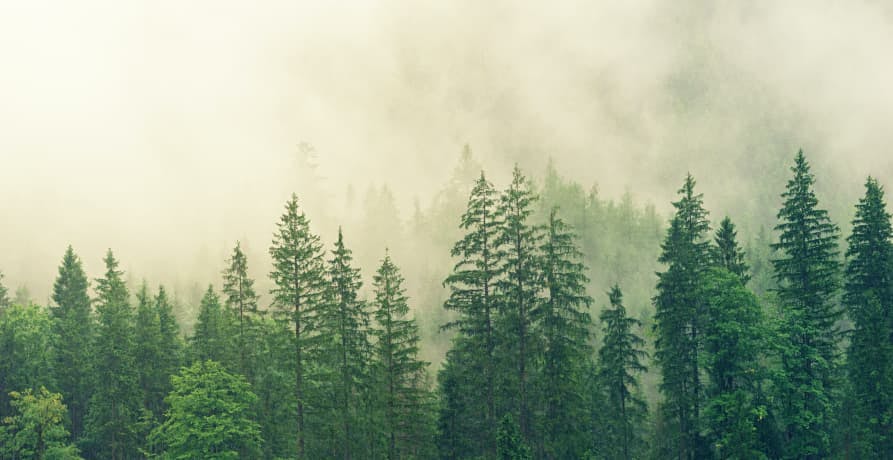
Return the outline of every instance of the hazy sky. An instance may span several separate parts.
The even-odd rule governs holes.
[[[775,189],[755,192],[777,196],[787,172],[776,166],[802,145],[827,178],[824,188],[854,200],[864,175],[871,173],[893,183],[893,9],[884,1],[745,1],[737,2],[681,1],[365,1],[361,2],[235,1],[0,1],[0,265],[11,287],[26,281],[38,296],[45,296],[66,244],[74,244],[92,276],[99,275],[104,248],[115,248],[126,267],[143,276],[190,273],[198,253],[221,254],[239,237],[265,248],[284,199],[296,186],[295,158],[300,141],[313,143],[336,211],[349,183],[361,192],[370,184],[390,184],[405,209],[416,196],[424,203],[448,176],[463,144],[469,142],[486,167],[502,178],[515,161],[538,172],[550,155],[561,172],[588,183],[598,182],[605,195],[617,196],[626,189],[663,207],[688,169],[699,178],[711,206],[725,212],[753,214],[745,191],[753,184],[778,184]]]

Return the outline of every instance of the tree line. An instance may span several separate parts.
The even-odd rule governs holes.
[[[498,190],[482,171],[472,185],[452,245],[441,332],[450,339],[448,353],[433,376],[420,354],[421,338],[401,271],[385,249],[367,295],[362,276],[341,230],[327,251],[294,194],[286,204],[271,241],[271,305],[262,307],[245,254],[238,242],[226,264],[220,289],[207,286],[193,332],[185,338],[174,314],[174,303],[164,287],[139,286],[132,296],[111,250],[105,255],[105,274],[91,283],[71,246],[65,251],[49,306],[13,305],[0,284],[0,458],[153,458],[612,459],[893,458],[893,231],[881,183],[868,177],[843,251],[839,230],[816,198],[814,176],[801,150],[794,159],[766,261],[773,278],[769,290],[757,292],[753,269],[731,218],[723,217],[714,229],[691,174],[684,179],[662,239],[649,316],[638,318],[628,312],[621,286],[613,283],[594,299],[585,243],[594,229],[576,228],[564,219],[578,209],[570,199],[545,208],[543,195],[560,187],[553,183],[541,191],[516,167],[507,188]],[[658,395],[649,394],[642,383],[649,374],[657,376]]]

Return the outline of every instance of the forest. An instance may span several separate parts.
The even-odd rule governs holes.
[[[64,251],[48,302],[38,304],[24,292],[0,287],[0,459],[197,459],[201,458],[398,459],[744,459],[893,458],[893,230],[881,182],[867,177],[846,234],[831,218],[815,186],[817,180],[803,151],[790,158],[787,185],[778,191],[777,221],[744,244],[731,217],[710,216],[691,173],[681,179],[667,223],[651,207],[635,208],[628,197],[618,204],[561,177],[551,163],[539,181],[516,166],[507,184],[493,184],[465,148],[451,182],[462,204],[415,217],[412,233],[451,240],[439,261],[446,276],[428,285],[437,310],[416,307],[406,285],[423,270],[400,266],[399,258],[382,245],[373,271],[364,274],[352,251],[349,227],[322,239],[296,193],[284,205],[268,248],[271,266],[258,266],[237,241],[218,280],[205,288],[194,310],[166,288],[128,278],[111,248],[104,256],[101,276],[88,278],[80,255],[70,246]],[[437,364],[424,359],[430,343],[442,343],[447,351]],[[258,279],[269,280],[269,293],[255,286]],[[437,231],[443,221],[453,221],[450,230]]]

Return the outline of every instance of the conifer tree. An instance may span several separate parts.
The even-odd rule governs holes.
[[[426,385],[426,363],[418,358],[419,342],[418,328],[414,320],[410,318],[402,276],[390,256],[386,255],[374,277],[374,317],[377,323],[374,332],[376,340],[376,377],[381,406],[384,416],[382,429],[388,460],[395,460],[401,458],[420,458],[431,454],[430,450],[433,445],[433,434],[426,412],[431,411],[430,398]]]
[[[737,240],[737,232],[734,225],[729,217],[725,217],[721,222],[715,233],[714,244],[711,248],[711,254],[714,264],[719,267],[723,268],[740,277],[745,285],[750,280],[749,268],[745,260],[745,254]]]
[[[852,428],[855,433],[856,455],[866,458],[893,458],[893,342],[893,314],[893,247],[890,215],[887,211],[883,189],[876,179],[869,177],[865,184],[865,194],[859,201],[848,242],[845,290],[843,298],[853,324],[848,354],[848,371],[855,410],[852,416],[857,425]]]
[[[71,436],[76,441],[83,434],[84,420],[92,389],[91,366],[91,350],[94,328],[89,297],[87,291],[89,283],[81,261],[69,245],[59,268],[53,288],[52,299],[56,306],[50,308],[54,320],[54,334],[56,354],[56,379],[62,394],[66,395],[68,409],[71,422]]]
[[[497,432],[497,459],[502,460],[530,460],[533,458],[530,448],[525,442],[521,434],[517,423],[510,414],[506,414],[500,422]]]
[[[703,207],[702,195],[694,193],[695,181],[689,173],[679,193],[681,198],[672,204],[677,209],[670,224],[659,261],[668,266],[666,271],[658,274],[657,294],[653,300],[656,311],[654,326],[657,334],[655,357],[661,368],[662,380],[660,387],[665,397],[665,411],[674,423],[673,442],[676,446],[676,457],[685,459],[704,458],[708,453],[708,448],[701,435],[700,414],[703,403],[703,385],[700,353],[703,339],[701,335],[704,319],[705,302],[701,290],[705,271],[709,265],[709,242],[705,240],[709,227],[706,211]]]
[[[530,384],[531,377],[537,370],[533,368],[540,345],[534,332],[534,317],[532,312],[538,303],[541,290],[541,259],[540,254],[541,230],[530,223],[533,206],[537,199],[530,182],[516,165],[513,174],[513,181],[500,197],[498,214],[503,226],[496,243],[501,247],[499,255],[502,263],[498,284],[500,317],[499,334],[500,358],[506,368],[514,368],[513,375],[507,372],[504,378],[502,395],[504,410],[510,410],[518,414],[519,427],[525,440],[531,441],[533,436],[531,413],[533,405]]]
[[[98,325],[92,355],[94,360],[93,366],[94,390],[88,410],[86,424],[86,435],[90,449],[84,452],[90,458],[127,459],[136,457],[138,443],[135,432],[135,425],[140,413],[140,396],[134,354],[135,337],[132,311],[129,301],[129,294],[123,279],[123,272],[118,270],[118,263],[110,249],[105,258],[106,272],[104,277],[96,280]]]
[[[586,285],[589,281],[585,273],[586,267],[580,262],[582,255],[576,244],[576,235],[557,215],[557,209],[553,208],[540,250],[542,257],[542,275],[545,297],[532,312],[538,323],[543,342],[543,368],[540,378],[543,397],[543,416],[542,420],[545,456],[549,458],[580,458],[588,448],[585,403],[586,399],[584,373],[591,355],[591,349],[588,342],[591,319],[588,310],[593,300],[586,294]]]
[[[362,285],[360,270],[353,267],[352,251],[345,246],[342,230],[339,228],[337,240],[328,264],[327,274],[330,285],[331,297],[326,320],[333,339],[332,360],[336,363],[337,375],[332,381],[337,402],[335,409],[340,422],[341,436],[338,443],[342,458],[349,459],[361,454],[363,448],[359,442],[363,427],[358,427],[362,419],[361,404],[369,385],[369,371],[367,363],[370,358],[371,345],[368,337],[370,321],[365,302],[358,298],[358,293]]]
[[[306,458],[305,408],[307,404],[306,393],[308,359],[317,352],[320,341],[321,323],[318,311],[324,306],[326,287],[322,245],[318,236],[310,231],[308,219],[299,208],[297,197],[294,193],[285,206],[285,212],[280,218],[270,251],[275,266],[270,276],[276,286],[272,291],[274,298],[274,307],[278,313],[279,319],[289,324],[293,334],[295,380],[294,392],[297,403],[297,432],[295,438],[298,459]]]
[[[258,318],[258,297],[254,289],[254,280],[247,275],[247,258],[241,248],[241,243],[237,242],[231,257],[227,261],[227,266],[223,273],[223,291],[226,305],[237,320],[238,328],[238,337],[237,341],[239,365],[238,369],[241,374],[246,376],[249,382],[253,382],[254,342],[253,322]]]
[[[194,334],[191,339],[192,345],[192,361],[205,361],[210,360],[226,365],[232,365],[230,350],[230,332],[228,314],[221,308],[219,296],[210,284],[202,297],[198,317],[194,329]]]
[[[2,313],[4,309],[10,306],[10,300],[8,296],[8,289],[3,284],[4,274],[0,270],[0,313]]]
[[[814,191],[815,180],[801,149],[796,156],[791,178],[783,195],[784,203],[778,214],[779,223],[776,227],[780,240],[772,246],[780,256],[773,261],[782,321],[779,332],[782,342],[780,352],[783,376],[778,383],[779,400],[783,402],[782,413],[787,456],[795,458],[820,458],[829,456],[830,430],[837,379],[836,365],[839,331],[836,325],[840,312],[834,301],[838,288],[838,228],[830,220],[827,211],[820,209]]]
[[[183,363],[183,346],[180,329],[173,312],[173,306],[164,286],[160,286],[154,300],[156,310],[158,318],[159,332],[157,348],[159,353],[157,362],[159,381],[159,394],[166,395],[171,390],[170,376],[176,373]]]
[[[138,382],[142,393],[143,407],[149,411],[154,417],[160,417],[162,413],[161,403],[166,393],[160,393],[159,384],[157,376],[159,352],[158,348],[160,332],[160,326],[156,309],[145,280],[137,291],[136,298],[137,302],[135,320],[135,343],[134,352],[136,360]]]
[[[600,440],[605,447],[607,458],[628,460],[637,457],[637,448],[641,443],[640,429],[647,412],[647,406],[639,393],[639,375],[647,370],[642,361],[645,357],[644,340],[637,335],[634,329],[642,327],[640,321],[628,316],[622,300],[622,291],[616,283],[608,293],[610,303],[610,307],[602,311],[600,318],[603,325],[603,343],[599,353],[599,381],[606,394],[605,423],[604,439]]]
[[[444,283],[450,290],[450,296],[443,307],[458,313],[458,319],[445,325],[444,329],[456,329],[459,334],[456,351],[447,357],[457,360],[453,364],[455,371],[461,373],[463,377],[452,381],[463,386],[462,392],[471,392],[471,401],[467,401],[464,405],[468,412],[454,413],[455,420],[448,425],[458,429],[462,424],[462,431],[472,438],[462,440],[479,453],[495,453],[496,406],[494,385],[496,368],[494,353],[495,343],[496,287],[500,269],[498,240],[501,222],[497,214],[497,192],[481,171],[480,178],[476,181],[469,198],[467,208],[461,219],[460,228],[466,233],[452,248],[451,255],[458,260]]]

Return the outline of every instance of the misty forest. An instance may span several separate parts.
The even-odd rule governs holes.
[[[306,1],[64,2],[0,2],[0,357],[0,460],[136,459],[502,459],[893,459],[893,225],[885,191],[893,181],[891,107],[893,9],[881,2],[670,2],[360,1],[345,5]]]

